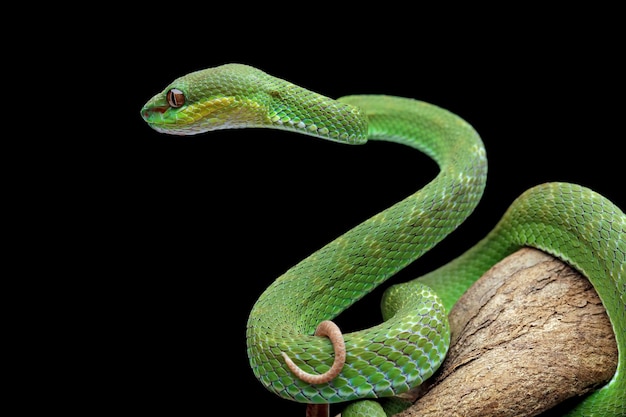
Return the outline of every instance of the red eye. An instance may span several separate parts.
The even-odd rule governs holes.
[[[182,91],[175,88],[173,88],[167,92],[167,100],[169,104],[172,108],[178,108],[182,106],[185,102],[185,97],[183,92]]]

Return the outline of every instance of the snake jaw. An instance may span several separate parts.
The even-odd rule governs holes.
[[[167,133],[177,135],[193,135],[215,130],[261,126],[269,123],[263,106],[255,102],[234,97],[215,97],[204,99],[175,108],[163,103],[162,95],[158,95],[148,102],[141,111],[142,116],[151,128],[162,133]]]

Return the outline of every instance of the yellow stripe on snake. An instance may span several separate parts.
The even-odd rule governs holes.
[[[450,339],[447,314],[461,295],[490,267],[523,246],[535,247],[559,258],[585,275],[599,294],[614,329],[619,352],[616,373],[607,384],[582,400],[570,414],[576,416],[626,416],[626,215],[610,201],[586,187],[567,183],[545,183],[528,190],[515,200],[494,229],[462,256],[420,278],[389,287],[382,298],[383,323],[367,329],[342,335],[332,319],[438,243],[459,226],[475,208],[483,194],[487,173],[486,155],[481,138],[467,122],[443,108],[413,99],[380,95],[352,95],[335,100],[310,91],[246,65],[230,64],[182,75],[148,101],[140,112],[145,121],[157,131],[175,135],[191,135],[219,129],[258,127],[283,129],[349,144],[363,144],[370,140],[392,141],[417,149],[434,159],[440,168],[438,175],[423,188],[349,230],[285,272],[271,284],[254,305],[247,324],[247,349],[253,373],[267,389],[283,398],[307,404],[349,403],[342,416],[385,416],[385,407],[405,407],[402,402],[360,400],[393,398],[422,383],[436,371],[446,355]]]

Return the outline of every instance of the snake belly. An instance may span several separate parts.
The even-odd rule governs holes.
[[[619,352],[617,372],[608,384],[583,400],[571,415],[623,415],[626,411],[626,287],[624,269],[626,253],[626,215],[606,198],[586,188],[568,183],[546,183],[528,190],[514,202],[493,231],[465,254],[423,277],[387,288],[382,301],[383,321],[377,326],[343,335],[346,351],[345,362],[336,378],[319,384],[306,383],[285,366],[284,353],[300,368],[309,374],[323,374],[334,364],[334,347],[327,338],[313,335],[320,321],[331,320],[446,237],[471,214],[483,194],[487,172],[485,149],[477,132],[464,120],[443,108],[413,99],[380,95],[355,95],[334,100],[245,65],[229,64],[181,76],[147,102],[140,112],[145,121],[157,131],[177,135],[197,134],[219,129],[258,127],[282,129],[348,144],[363,144],[372,139],[403,144],[431,156],[441,170],[428,185],[344,233],[285,272],[266,289],[252,308],[247,325],[247,350],[253,373],[267,389],[286,399],[309,404],[321,404],[397,396],[422,383],[438,369],[450,344],[447,313],[469,286],[494,264],[522,246],[532,246],[557,256],[586,275],[602,299],[615,332]]]

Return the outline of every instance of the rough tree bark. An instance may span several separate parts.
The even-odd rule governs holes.
[[[557,259],[537,250],[523,249],[505,259],[490,270],[463,296],[451,313],[452,342],[448,357],[436,375],[412,394],[418,399],[410,409],[395,416],[399,417],[480,416],[536,416],[569,398],[583,395],[600,386],[611,378],[617,366],[617,349],[611,325],[599,298],[588,280]]]

